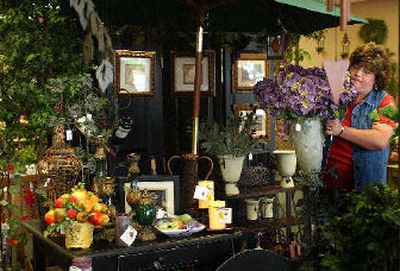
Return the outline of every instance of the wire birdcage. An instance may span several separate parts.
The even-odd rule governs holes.
[[[46,152],[45,157],[38,162],[37,167],[47,195],[46,195],[49,200],[54,200],[59,196],[66,193],[69,193],[71,189],[76,182],[79,173],[83,166],[82,162],[79,157],[76,157],[75,150],[66,144],[64,140],[64,128],[59,122],[56,126],[53,138],[53,144]]]

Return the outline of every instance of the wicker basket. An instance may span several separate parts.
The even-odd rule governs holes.
[[[67,249],[72,248],[86,248],[90,247],[93,241],[93,235],[94,225],[88,222],[80,223],[82,222],[73,221],[65,230],[65,245]]]

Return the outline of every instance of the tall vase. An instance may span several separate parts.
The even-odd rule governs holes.
[[[307,173],[313,171],[320,171],[323,157],[323,140],[321,120],[319,118],[307,120],[301,124],[292,125],[291,130],[291,135],[293,140],[297,158],[297,162],[299,166],[299,169]]]
[[[218,156],[222,176],[225,182],[225,189],[226,195],[235,195],[239,194],[239,190],[237,186],[238,181],[239,181],[243,166],[243,162],[245,157],[236,157],[228,155],[223,155],[225,156]]]

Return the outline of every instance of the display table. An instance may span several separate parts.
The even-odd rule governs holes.
[[[95,241],[91,247],[87,249],[65,249],[62,237],[58,240],[43,237],[43,232],[45,225],[40,225],[39,221],[35,220],[28,221],[22,221],[22,226],[33,235],[33,244],[34,270],[45,270],[45,258],[50,259],[63,269],[68,270],[73,258],[86,256],[92,258],[92,265],[93,271],[134,270],[168,270],[166,269],[184,270],[188,268],[196,270],[214,270],[223,262],[234,254],[235,243],[238,239],[239,234],[229,233],[212,234],[202,233],[185,238],[175,239],[160,237],[158,241],[145,242],[135,241],[131,247],[116,247],[113,243],[109,243],[105,241]]]

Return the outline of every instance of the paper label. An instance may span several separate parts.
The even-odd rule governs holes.
[[[195,189],[194,195],[194,199],[205,200],[207,200],[207,196],[210,192],[210,190],[206,187],[201,186],[197,185]]]
[[[220,223],[231,224],[232,222],[232,208],[220,208],[219,213],[220,211]]]
[[[137,232],[132,226],[128,226],[128,227],[125,231],[120,237],[121,240],[129,246],[135,241],[137,234]]]
[[[253,160],[253,154],[251,153],[249,153],[248,158],[249,160]]]
[[[66,129],[66,141],[71,141],[73,137],[73,135],[72,130],[68,129],[67,131]]]
[[[295,131],[299,132],[300,131],[302,130],[301,124],[297,123],[296,123],[295,127]]]

